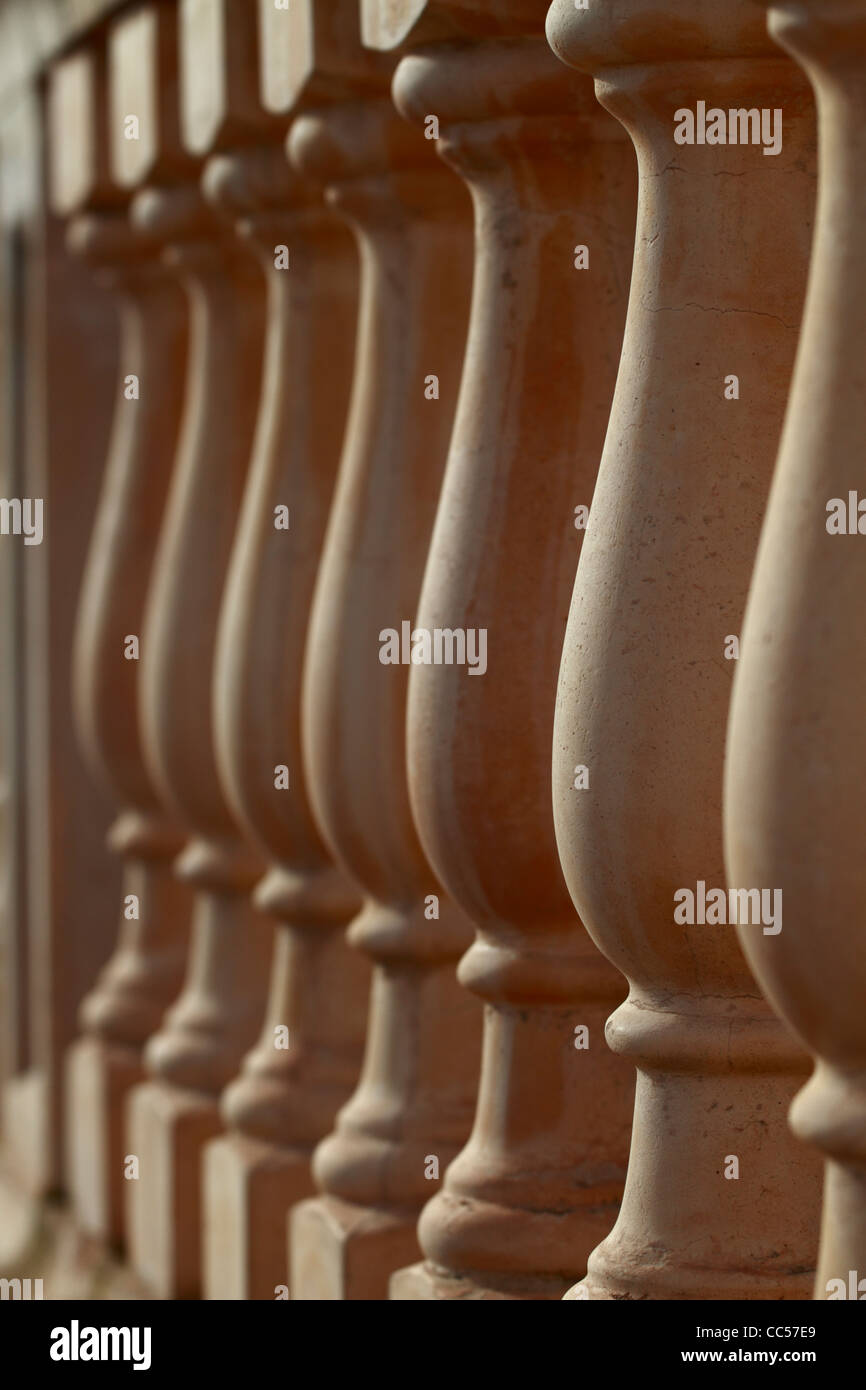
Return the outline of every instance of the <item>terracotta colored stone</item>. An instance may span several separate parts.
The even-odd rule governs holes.
[[[75,648],[75,699],[79,734],[94,775],[105,783],[119,806],[110,845],[124,860],[119,939],[114,954],[81,1008],[82,1036],[69,1055],[67,1126],[70,1191],[79,1222],[86,1233],[119,1243],[122,1233],[125,1141],[122,1110],[126,1092],[141,1076],[141,1050],[180,986],[186,944],[187,892],[170,874],[171,860],[182,846],[182,836],[163,811],[145,766],[138,728],[138,660],[126,659],[128,638],[140,641],[148,581],[174,457],[182,403],[186,358],[186,311],[183,294],[159,259],[162,245],[131,228],[125,209],[115,207],[119,187],[133,189],[146,176],[156,187],[184,174],[172,94],[177,89],[173,17],[165,7],[149,6],[117,26],[109,39],[109,99],[96,138],[113,160],[108,209],[96,198],[69,225],[69,244],[96,267],[100,284],[114,292],[120,308],[121,344],[114,422],[101,499],[80,599]],[[60,106],[51,147],[80,154]],[[115,138],[127,115],[124,104],[138,115],[146,143]]]
[[[357,891],[334,866],[313,821],[301,755],[300,703],[304,647],[314,583],[342,442],[353,367],[357,309],[357,253],[353,237],[323,202],[321,190],[289,170],[284,148],[285,128],[300,111],[362,95],[381,63],[359,46],[356,0],[297,4],[283,11],[262,0],[262,100],[283,118],[277,143],[261,147],[258,171],[226,155],[221,176],[241,186],[246,197],[238,229],[256,248],[267,276],[269,300],[265,374],[251,466],[221,616],[215,695],[217,750],[228,800],[272,866],[256,890],[255,902],[279,922],[269,1001],[259,1042],[222,1098],[227,1133],[208,1147],[205,1157],[205,1294],[215,1298],[274,1298],[276,1287],[287,1283],[286,1217],[292,1204],[314,1193],[310,1156],[355,1085],[363,1047],[370,973],[366,959],[347,945],[344,929],[361,904]],[[287,529],[275,529],[275,507],[288,507]],[[277,767],[285,767],[289,787],[274,786]],[[277,247],[284,247],[288,268],[277,268]]]
[[[381,93],[295,122],[289,138],[294,166],[326,184],[328,198],[355,231],[361,260],[361,300],[356,375],[339,478],[314,600],[304,674],[304,756],[312,806],[327,845],[364,892],[366,904],[349,929],[349,941],[374,963],[364,1063],[358,1088],[314,1156],[313,1171],[322,1196],[297,1208],[291,1224],[291,1288],[300,1299],[386,1298],[389,1273],[417,1256],[416,1220],[427,1196],[468,1132],[477,1074],[478,1010],[457,986],[453,967],[468,939],[468,923],[441,890],[418,845],[409,807],[405,742],[406,666],[381,663],[382,633],[414,618],[460,377],[470,285],[471,235],[469,202],[457,178],[438,164],[431,144],[401,120]],[[425,378],[438,376],[439,398],[425,398]]]
[[[399,109],[422,126],[430,112],[438,116],[443,157],[467,181],[475,207],[475,279],[466,364],[443,490],[416,621],[424,628],[486,629],[488,666],[483,676],[454,665],[415,666],[410,679],[408,738],[412,803],[422,840],[437,873],[478,929],[478,939],[460,965],[460,980],[487,1004],[482,1074],[473,1134],[422,1217],[419,1230],[426,1262],[394,1276],[391,1298],[540,1298],[561,1296],[615,1216],[625,1174],[633,1085],[627,1069],[603,1045],[603,1019],[624,992],[624,984],[579,929],[559,866],[550,803],[550,744],[560,651],[582,532],[574,528],[575,507],[590,502],[619,359],[634,226],[635,158],[620,129],[596,104],[591,81],[561,70],[544,39],[545,5],[432,3],[396,6],[371,2],[363,7],[370,38],[414,47],[398,68],[393,89]],[[588,244],[590,270],[576,269],[576,244]],[[589,1049],[576,1049],[576,1029],[589,1028]]]
[[[3,763],[10,823],[3,851],[6,902],[3,929],[3,1124],[6,1162],[25,1193],[38,1197],[59,1188],[64,1180],[64,1056],[77,1031],[77,1007],[110,949],[119,888],[117,867],[103,848],[112,806],[87,773],[72,724],[70,667],[75,610],[108,440],[116,375],[117,327],[114,306],[95,286],[89,266],[66,250],[64,214],[88,203],[105,208],[118,200],[101,164],[87,159],[88,142],[101,122],[104,98],[104,54],[98,45],[66,57],[45,82],[43,95],[4,86],[0,127],[0,216],[3,250],[3,346],[0,352],[3,497],[42,502],[41,542],[27,545],[21,535],[1,535],[4,649],[0,657]],[[69,132],[79,131],[65,150],[71,201],[53,211],[45,205],[44,124],[57,102],[69,112]]]
[[[144,737],[149,763],[158,785],[191,837],[175,872],[196,891],[191,944],[184,990],[147,1046],[145,1059],[150,1079],[130,1097],[128,1145],[140,1160],[140,1177],[128,1190],[131,1258],[136,1271],[164,1297],[197,1297],[201,1272],[201,1153],[203,1144],[222,1129],[217,1100],[260,1028],[271,945],[270,925],[253,913],[247,896],[261,873],[261,859],[240,833],[225,800],[216,765],[212,704],[217,630],[223,590],[251,449],[259,395],[264,327],[264,278],[253,254],[233,235],[237,190],[206,166],[203,185],[219,211],[213,211],[197,190],[142,197],[137,210],[142,225],[169,241],[171,261],[188,293],[192,316],[186,402],[173,482],[159,544],[144,629],[142,672]],[[255,164],[257,139],[271,121],[255,104],[255,18],[246,6],[208,2],[180,6],[182,137],[190,153],[201,156],[246,149]]]
[[[864,1298],[866,1270],[866,1105],[864,1099],[866,965],[862,937],[866,900],[861,831],[862,782],[866,759],[862,715],[866,655],[861,614],[866,558],[855,509],[862,486],[862,442],[866,421],[862,377],[863,326],[866,315],[866,188],[862,134],[866,4],[780,6],[770,11],[770,33],[809,73],[819,105],[820,175],[815,242],[800,346],[782,441],[752,583],[730,717],[725,787],[725,844],[730,881],[779,889],[783,900],[783,929],[773,937],[738,929],[746,956],[769,999],[816,1059],[814,1073],[791,1107],[792,1130],[826,1157],[823,1221],[814,1297]],[[833,517],[845,518],[841,534]]]
[[[798,70],[767,40],[762,13],[748,3],[667,5],[641,0],[580,9],[560,0],[550,10],[547,34],[562,59],[594,74],[600,100],[628,129],[638,150],[640,183],[636,254],[622,362],[565,641],[555,726],[553,782],[557,837],[569,889],[590,934],[630,983],[629,999],[607,1022],[608,1043],[638,1069],[632,1146],[622,1211],[612,1233],[590,1256],[586,1281],[572,1298],[805,1298],[817,1236],[818,1178],[813,1161],[789,1141],[784,1113],[807,1064],[802,1051],[773,1017],[747,969],[732,926],[677,923],[675,893],[725,887],[720,805],[725,728],[733,664],[724,659],[729,636],[738,636],[793,363],[809,251],[814,189],[814,116],[810,93]],[[782,110],[783,148],[769,157],[758,144],[676,144],[676,112],[702,101],[711,107]],[[575,791],[572,772],[579,763],[589,768],[589,789]],[[740,398],[726,398],[726,377],[738,376]]]
[[[866,1278],[866,1203],[857,855],[860,378],[860,102],[866,0],[730,0],[556,0],[544,37],[545,0],[237,0],[3,0],[0,4],[0,494],[46,498],[45,545],[0,535],[0,1008],[4,1175],[34,1196],[0,1231],[3,1271],[46,1278],[46,1296],[272,1298],[287,1283],[294,1298],[554,1299],[589,1267],[568,1298],[857,1297]],[[382,634],[408,628],[485,631],[485,667],[381,664]],[[677,898],[702,886],[783,900],[782,929],[677,920]],[[790,388],[817,188],[811,79],[821,99],[820,223],[798,368]],[[641,172],[635,272],[619,361],[633,234],[634,149]],[[134,1268],[118,1271],[103,1241],[122,1237],[127,1197]],[[179,1000],[185,902],[193,888],[196,927]],[[567,632],[568,593],[582,543],[575,510],[593,501]],[[821,1160],[827,1173],[822,1249],[813,1287]],[[620,1217],[618,1207],[636,1068],[633,1142]],[[485,1004],[481,1084],[476,1093],[478,994]],[[132,892],[140,913],[116,931],[117,909]],[[834,501],[857,535],[827,532]],[[117,399],[130,371],[144,388],[138,402]],[[141,637],[141,662],[120,661],[128,633]],[[125,1155],[139,1159],[139,1180],[122,1182]],[[72,1207],[39,1201],[68,1184]],[[702,140],[677,143],[684,113]]]

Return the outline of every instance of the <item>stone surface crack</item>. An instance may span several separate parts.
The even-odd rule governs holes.
[[[683,312],[691,307],[707,313],[728,314],[742,314],[770,318],[779,322],[789,330],[796,331],[796,326],[789,323],[777,315],[761,311],[736,308],[722,308],[714,306],[707,306],[691,301],[681,306],[660,306],[654,311],[658,313],[669,312]]]

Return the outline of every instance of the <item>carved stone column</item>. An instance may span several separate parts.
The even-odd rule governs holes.
[[[119,865],[103,843],[115,809],[85,767],[72,719],[71,652],[77,600],[102,477],[115,401],[118,332],[115,303],[95,287],[90,267],[66,248],[66,218],[87,204],[107,215],[123,202],[106,169],[104,51],[98,40],[68,54],[36,82],[34,53],[3,36],[0,47],[4,83],[0,114],[0,239],[3,310],[0,353],[3,498],[22,502],[22,515],[0,539],[0,605],[5,629],[0,668],[0,757],[9,789],[9,829],[2,872],[8,893],[2,936],[2,1118],[4,1162],[21,1192],[41,1197],[64,1184],[64,1055],[78,1033],[76,1010],[112,948],[119,891]],[[49,127],[63,125],[64,143],[49,141]]]
[[[608,1044],[638,1067],[633,1136],[623,1207],[613,1231],[589,1258],[587,1280],[572,1296],[595,1298],[804,1298],[809,1288],[818,1203],[816,1165],[790,1141],[783,1118],[807,1059],[772,1015],[749,973],[727,918],[720,807],[726,714],[743,609],[790,377],[806,275],[814,190],[814,115],[803,75],[766,38],[763,15],[751,4],[638,0],[580,10],[561,0],[550,8],[547,33],[561,58],[596,75],[599,99],[629,130],[638,152],[640,185],[636,254],[622,362],[565,641],[555,724],[553,782],[557,837],[571,895],[596,943],[630,981],[629,999],[607,1021]],[[588,788],[575,790],[575,766],[588,768]]]
[[[127,1090],[142,1077],[141,1051],[180,985],[186,943],[187,891],[169,872],[183,839],[163,812],[145,767],[138,729],[139,648],[147,586],[177,441],[186,363],[186,311],[182,292],[159,260],[160,244],[133,230],[123,210],[101,210],[97,197],[69,226],[69,244],[99,268],[99,281],[114,292],[120,304],[121,345],[114,425],[79,607],[75,651],[75,702],[80,739],[94,773],[112,792],[119,809],[109,844],[124,859],[120,932],[115,952],[81,1007],[83,1035],[68,1057],[67,1135],[69,1182],[78,1224],[89,1234],[119,1242],[122,1232],[125,1142],[122,1107]],[[176,178],[184,171],[172,94],[176,89],[176,48],[172,13],[164,6],[149,6],[114,28],[109,45],[110,106],[99,137],[112,154],[112,169],[117,188]],[[53,107],[57,122],[51,136],[60,161],[81,156],[89,145],[68,128],[62,103]]]
[[[129,1185],[130,1252],[137,1272],[163,1297],[195,1297],[200,1287],[202,1217],[200,1164],[203,1144],[221,1129],[218,1098],[260,1028],[270,951],[269,927],[251,912],[247,896],[261,873],[261,862],[237,831],[219,782],[213,735],[212,691],[219,610],[252,442],[259,392],[264,323],[264,278],[253,254],[236,239],[228,221],[210,212],[198,193],[142,196],[137,210],[141,223],[170,243],[170,258],[190,295],[191,343],[185,411],[173,482],[157,555],[144,632],[143,713],[146,743],[155,777],[192,837],[175,869],[196,891],[188,972],[182,993],[144,1054],[151,1080],[132,1092],[129,1114],[129,1149],[139,1159],[140,1179]],[[247,5],[185,2],[180,7],[182,132],[186,146],[198,156],[248,147],[258,134],[254,18]],[[232,189],[217,181],[210,189],[223,213],[237,214]],[[215,181],[206,168],[205,186]]]
[[[812,80],[819,111],[820,182],[815,243],[800,348],[777,468],[752,583],[731,711],[725,791],[726,855],[731,882],[777,889],[783,901],[782,931],[772,936],[739,928],[743,948],[769,999],[809,1048],[817,1063],[813,1076],[794,1102],[790,1119],[795,1133],[827,1158],[816,1299],[866,1297],[866,960],[862,936],[866,895],[862,842],[862,793],[866,756],[862,714],[866,680],[866,648],[862,619],[866,550],[861,458],[866,416],[862,363],[863,328],[866,321],[866,153],[863,146],[866,3],[808,4],[772,8],[770,32],[800,63]]]
[[[460,980],[486,1002],[482,1075],[473,1134],[422,1217],[419,1230],[426,1261],[392,1279],[392,1298],[544,1298],[561,1296],[615,1216],[626,1167],[633,1084],[627,1068],[604,1047],[603,1018],[626,990],[579,926],[559,868],[550,801],[550,745],[558,665],[582,531],[574,529],[575,509],[591,499],[619,359],[634,228],[634,155],[621,129],[596,105],[591,80],[562,71],[544,40],[544,7],[516,3],[388,5],[365,3],[366,30],[376,42],[417,46],[397,69],[393,91],[400,110],[422,125],[435,113],[445,160],[468,182],[475,208],[475,283],[465,369],[446,475],[418,613],[418,627],[485,631],[486,670],[449,665],[415,666],[410,679],[408,738],[412,802],[423,843],[441,879],[479,931],[460,967]],[[460,38],[471,28],[484,32],[484,40]]]
[[[252,461],[222,610],[216,681],[217,744],[226,791],[235,810],[272,865],[256,891],[256,903],[279,921],[268,1005],[260,1039],[221,1101],[228,1134],[208,1145],[205,1156],[205,1294],[214,1298],[274,1298],[276,1287],[287,1283],[286,1215],[293,1204],[314,1193],[310,1157],[356,1082],[365,1034],[370,965],[346,940],[344,928],[360,907],[359,893],[334,866],[314,824],[301,755],[300,704],[304,648],[314,583],[341,449],[352,374],[357,313],[357,249],[346,224],[325,206],[320,189],[289,170],[283,141],[261,148],[257,174],[228,155],[215,173],[229,183],[244,177],[248,204],[240,228],[259,252],[268,280],[269,306],[265,373]],[[357,0],[295,4],[287,11],[262,0],[263,99],[288,121],[302,109],[362,94],[382,62],[359,45]]]
[[[304,754],[311,800],[327,844],[364,891],[367,903],[349,930],[350,941],[374,963],[365,1059],[358,1088],[314,1158],[313,1171],[323,1195],[295,1209],[291,1240],[291,1294],[301,1299],[386,1298],[389,1273],[417,1255],[416,1221],[421,1206],[468,1131],[477,1073],[478,1009],[457,985],[453,967],[468,939],[468,923],[444,894],[423,857],[409,808],[405,743],[406,665],[383,663],[387,633],[414,619],[460,377],[470,288],[471,234],[469,201],[457,178],[438,164],[432,145],[397,117],[388,98],[371,98],[294,122],[289,147],[295,167],[327,184],[329,199],[355,230],[361,261],[361,307],[353,396],[339,478],[315,595],[306,655],[304,702]]]

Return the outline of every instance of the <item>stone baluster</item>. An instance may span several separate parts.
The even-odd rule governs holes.
[[[185,950],[189,894],[169,871],[183,838],[164,813],[145,767],[138,727],[138,654],[147,586],[176,447],[186,363],[186,311],[182,291],[159,260],[160,243],[134,231],[124,211],[92,205],[76,215],[69,228],[69,244],[98,265],[100,279],[120,300],[121,344],[114,424],[79,606],[75,650],[75,706],[82,745],[94,772],[112,792],[119,811],[109,842],[124,863],[119,937],[115,952],[82,1005],[82,1037],[69,1052],[67,1122],[69,1187],[78,1224],[86,1233],[118,1243],[122,1233],[125,1142],[123,1112],[125,1094],[142,1075],[141,1050],[180,986]],[[175,180],[184,173],[173,95],[177,88],[173,13],[165,6],[149,6],[116,25],[109,40],[109,99],[104,127],[95,134],[111,150],[114,187],[131,191],[143,184]],[[82,157],[89,146],[73,138],[60,103],[51,137],[60,162]]]
[[[313,604],[306,654],[302,718],[305,765],[313,808],[327,844],[364,892],[366,904],[349,929],[349,940],[374,963],[366,1048],[360,1083],[331,1134],[316,1150],[312,1169],[322,1195],[297,1207],[291,1224],[291,1289],[301,1299],[386,1299],[390,1272],[417,1257],[416,1222],[425,1199],[468,1133],[477,1076],[479,1024],[477,1006],[458,987],[453,967],[468,939],[469,925],[443,892],[421,853],[409,807],[405,742],[406,666],[381,660],[393,655],[385,630],[401,634],[414,617],[460,379],[470,290],[471,228],[469,200],[458,180],[437,161],[432,144],[400,120],[385,93],[297,119],[289,136],[294,166],[327,186],[328,198],[355,230],[362,267],[356,374],[340,472]]]
[[[214,1298],[272,1298],[287,1279],[286,1216],[292,1205],[313,1193],[310,1157],[354,1087],[364,1045],[370,965],[346,940],[344,928],[360,907],[357,891],[334,866],[314,825],[301,756],[300,703],[304,647],[313,588],[342,444],[353,365],[357,310],[357,250],[346,224],[325,206],[321,190],[290,170],[282,140],[261,150],[261,178],[252,184],[242,229],[259,251],[268,279],[269,305],[265,372],[254,451],[222,610],[216,681],[217,743],[227,795],[272,866],[256,891],[256,902],[279,923],[269,998],[261,1039],[221,1101],[227,1134],[208,1145],[205,1157],[205,1294]],[[357,0],[295,4],[288,12],[262,0],[262,99],[288,121],[301,110],[362,94],[382,62],[359,45]],[[224,178],[237,177],[226,156]]]
[[[204,168],[203,183],[220,212],[212,212],[200,193],[140,195],[139,222],[169,242],[169,256],[190,296],[191,344],[185,407],[175,472],[155,564],[144,629],[142,673],[145,741],[154,775],[191,837],[175,871],[196,890],[191,944],[184,990],[147,1046],[145,1057],[150,1079],[131,1093],[128,1144],[139,1163],[140,1179],[128,1185],[131,1258],[138,1274],[164,1297],[194,1297],[200,1292],[202,1215],[201,1160],[203,1144],[221,1130],[218,1099],[261,1027],[271,942],[267,924],[253,913],[247,896],[261,874],[261,859],[240,835],[223,795],[215,756],[212,693],[220,604],[249,460],[259,395],[264,327],[264,277],[253,253],[235,237],[232,224],[242,192],[221,177],[219,165]],[[268,119],[258,105],[255,16],[244,3],[184,1],[179,9],[181,134],[188,151],[201,158],[243,150],[254,167],[259,166],[255,142]]]
[[[441,879],[478,929],[477,939],[460,965],[460,980],[487,1004],[480,1090],[472,1136],[420,1220],[425,1264],[403,1270],[391,1282],[392,1298],[557,1298],[585,1268],[586,1256],[614,1220],[625,1174],[633,1087],[629,1070],[604,1047],[603,1018],[625,993],[624,983],[579,927],[559,866],[550,801],[550,744],[559,660],[580,538],[574,511],[591,500],[619,359],[628,288],[635,210],[634,155],[621,129],[596,104],[591,81],[558,66],[544,38],[545,6],[510,3],[389,5],[372,2],[364,6],[368,37],[377,43],[414,45],[397,70],[393,89],[399,109],[419,123],[437,115],[444,158],[469,184],[475,207],[475,282],[465,370],[440,506],[418,612],[418,627],[484,631],[487,659],[475,672],[449,665],[416,666],[411,672],[408,729],[412,803],[424,846]],[[460,36],[472,26],[484,31],[483,39]]]
[[[726,856],[731,883],[769,890],[780,897],[779,931],[772,935],[738,927],[742,947],[769,999],[812,1053],[818,1065],[791,1109],[792,1130],[826,1157],[823,1216],[815,1298],[866,1298],[866,953],[862,944],[866,895],[860,813],[866,756],[862,715],[866,661],[862,614],[866,559],[861,457],[866,414],[862,376],[863,325],[866,318],[866,157],[862,136],[866,102],[862,77],[866,51],[866,3],[819,4],[777,5],[770,12],[770,32],[804,68],[814,86],[819,116],[820,181],[813,258],[800,347],[780,452],[751,588],[730,717],[725,789]]]
[[[119,866],[103,845],[114,808],[86,770],[73,726],[70,671],[75,610],[110,431],[117,358],[117,315],[111,297],[96,291],[90,266],[66,248],[66,219],[87,204],[107,219],[123,200],[104,167],[104,49],[97,40],[52,63],[40,90],[6,91],[0,120],[0,234],[4,255],[3,388],[4,498],[22,501],[22,515],[0,540],[3,557],[3,607],[13,645],[0,672],[5,770],[10,778],[10,809],[16,820],[6,863],[10,896],[4,932],[4,1021],[13,1031],[1,1065],[9,1068],[3,1091],[4,1160],[22,1190],[33,1196],[56,1192],[64,1182],[65,1053],[77,1035],[76,1009],[110,951],[119,887]],[[63,147],[47,135],[60,124],[65,131]]]
[[[548,37],[562,59],[595,75],[599,99],[629,130],[638,154],[640,190],[635,262],[620,374],[569,617],[557,702],[553,778],[557,839],[571,895],[594,941],[629,980],[629,998],[607,1021],[608,1044],[638,1067],[633,1137],[622,1209],[612,1232],[590,1257],[586,1280],[570,1298],[802,1298],[808,1293],[817,1232],[817,1170],[786,1132],[784,1112],[807,1063],[804,1054],[772,1015],[749,973],[728,918],[722,845],[721,794],[726,715],[743,611],[790,378],[806,276],[814,194],[814,113],[803,74],[767,40],[763,15],[752,4],[635,0],[578,10],[569,0],[557,0],[548,14]],[[588,787],[575,790],[575,766],[588,768]]]

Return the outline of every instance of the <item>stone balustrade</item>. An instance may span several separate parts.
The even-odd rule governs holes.
[[[860,73],[866,58],[866,0],[552,0],[32,0],[32,26],[15,0],[0,3],[0,189],[0,983],[4,1004],[0,1163],[32,1237],[53,1194],[80,1249],[108,1252],[150,1297],[249,1300],[797,1300],[847,1297],[866,1267],[866,1121],[859,835],[861,514],[856,461],[863,411],[859,321],[865,299]]]
[[[125,1143],[124,1106],[128,1089],[143,1076],[141,1052],[178,990],[182,977],[189,909],[186,890],[171,873],[171,861],[182,848],[183,836],[157,795],[146,765],[139,727],[139,678],[144,611],[155,549],[171,475],[181,416],[187,348],[187,313],[182,291],[162,261],[162,243],[135,225],[133,197],[170,193],[195,177],[180,146],[177,105],[177,55],[172,12],[164,6],[151,6],[115,26],[104,54],[105,74],[100,88],[99,52],[85,50],[53,73],[52,101],[55,198],[61,212],[88,193],[68,230],[69,245],[97,268],[100,281],[117,299],[122,321],[114,420],[100,503],[81,592],[75,654],[75,704],[82,742],[95,772],[114,790],[119,812],[111,832],[111,848],[124,859],[118,946],[81,1008],[83,1036],[69,1054],[69,1184],[83,1230],[116,1243],[122,1240]],[[100,116],[89,143],[73,123],[92,107]],[[140,123],[139,140],[123,138],[129,113]],[[87,83],[85,107],[63,87]],[[82,153],[89,150],[93,170],[81,169]]]
[[[164,1297],[194,1297],[201,1291],[202,1148],[220,1130],[219,1097],[259,1029],[270,953],[270,927],[253,914],[249,894],[261,872],[261,859],[229,809],[218,775],[213,704],[218,626],[226,576],[249,462],[261,374],[265,312],[265,278],[253,253],[235,234],[234,216],[245,201],[244,179],[258,173],[261,134],[272,124],[258,106],[250,66],[255,50],[256,27],[244,5],[184,3],[176,10],[182,141],[204,167],[196,184],[168,196],[153,193],[139,211],[144,226],[167,241],[167,257],[189,299],[190,333],[184,412],[168,502],[158,544],[143,631],[142,716],[145,745],[156,780],[190,836],[174,871],[196,890],[184,988],[144,1050],[148,1079],[132,1093],[128,1110],[128,1147],[140,1165],[139,1178],[128,1185],[130,1256],[137,1274]],[[212,64],[200,61],[203,50],[215,56]]]
[[[255,892],[255,903],[277,921],[278,935],[261,1038],[221,1101],[228,1134],[210,1145],[206,1156],[205,1291],[209,1297],[270,1297],[286,1279],[286,1221],[292,1205],[314,1193],[310,1164],[313,1147],[326,1135],[357,1078],[364,1038],[369,969],[345,940],[345,928],[361,904],[358,890],[331,858],[313,818],[301,753],[301,707],[303,655],[313,591],[339,462],[355,356],[358,261],[353,236],[324,200],[322,186],[291,171],[283,140],[289,124],[323,109],[348,110],[377,80],[378,63],[360,47],[354,4],[340,4],[323,20],[323,7],[309,0],[288,12],[262,3],[261,101],[276,115],[275,140],[263,149],[259,176],[246,180],[239,229],[257,250],[268,278],[266,357],[254,446],[221,615],[215,691],[217,748],[229,800],[271,863]],[[299,48],[307,54],[303,66],[292,59]],[[225,163],[224,175],[233,180],[238,172]]]
[[[390,649],[415,616],[461,377],[471,279],[471,208],[464,186],[437,159],[433,143],[401,119],[389,98],[390,61],[380,88],[353,104],[302,116],[293,124],[288,149],[295,168],[321,182],[332,205],[354,231],[360,263],[360,296],[353,394],[333,506],[316,586],[306,649],[302,716],[305,766],[314,810],[326,840],[363,895],[363,906],[349,927],[349,941],[373,966],[364,1059],[357,1087],[313,1157],[313,1172],[322,1194],[299,1207],[292,1217],[290,1275],[294,1296],[307,1299],[386,1298],[390,1273],[417,1256],[416,1222],[422,1206],[467,1135],[477,1078],[480,1019],[474,1002],[460,990],[453,970],[470,933],[466,917],[444,892],[421,848],[409,803],[406,714],[409,668]]]
[[[866,268],[860,211],[866,199],[861,128],[864,98],[860,76],[866,49],[866,4],[780,5],[770,10],[770,33],[809,76],[818,103],[820,183],[807,303],[777,468],[763,526],[743,632],[742,666],[737,672],[730,715],[725,788],[725,847],[730,881],[770,886],[784,903],[784,930],[771,937],[737,928],[746,958],[767,997],[816,1061],[814,1073],[791,1107],[794,1134],[827,1160],[815,1299],[862,1298],[866,1292],[866,1031],[863,1015],[866,958],[860,938],[864,893],[857,810],[865,758],[858,683],[866,670],[859,610],[864,569],[857,460],[864,405],[859,349],[866,305]]]
[[[421,665],[412,667],[407,730],[413,809],[432,864],[479,931],[460,965],[460,981],[486,1002],[484,1049],[473,1133],[422,1217],[419,1233],[426,1262],[395,1276],[392,1298],[559,1297],[618,1208],[628,1148],[633,1080],[603,1045],[603,1016],[622,996],[622,984],[576,923],[557,858],[549,789],[553,711],[560,651],[582,532],[573,526],[576,509],[590,503],[618,365],[628,290],[636,182],[631,151],[618,126],[596,105],[591,82],[559,67],[545,41],[541,8],[515,4],[453,6],[433,1],[399,30],[389,29],[402,7],[367,3],[363,11],[374,38],[411,48],[398,66],[393,91],[400,110],[420,125],[436,112],[442,157],[468,183],[475,209],[475,279],[461,395],[416,622],[421,630],[456,628],[477,635],[483,666]],[[491,10],[483,36],[462,37],[466,10],[484,17]]]
[[[560,56],[596,76],[598,96],[629,132],[637,148],[642,185],[629,311],[618,381],[565,639],[554,738],[553,781],[558,843],[570,892],[595,942],[629,980],[629,997],[607,1022],[607,1044],[638,1068],[628,1180],[617,1225],[591,1256],[581,1297],[800,1298],[808,1292],[819,1204],[816,1167],[785,1129],[787,1105],[808,1067],[807,1057],[771,1012],[751,977],[727,917],[705,917],[698,901],[702,891],[725,890],[721,797],[727,711],[744,608],[787,395],[807,270],[814,192],[815,134],[811,96],[801,73],[766,35],[763,15],[747,0],[720,8],[695,0],[672,53],[662,25],[638,30],[637,16],[658,10],[651,2],[576,10],[564,1],[551,7],[547,33]],[[699,111],[699,103],[725,113],[742,105],[781,113],[782,148],[768,157],[762,144],[673,143],[677,111]],[[575,791],[574,767],[586,766],[588,787]],[[772,232],[781,219],[789,231],[782,244]],[[761,1194],[760,1221],[749,1219]]]

